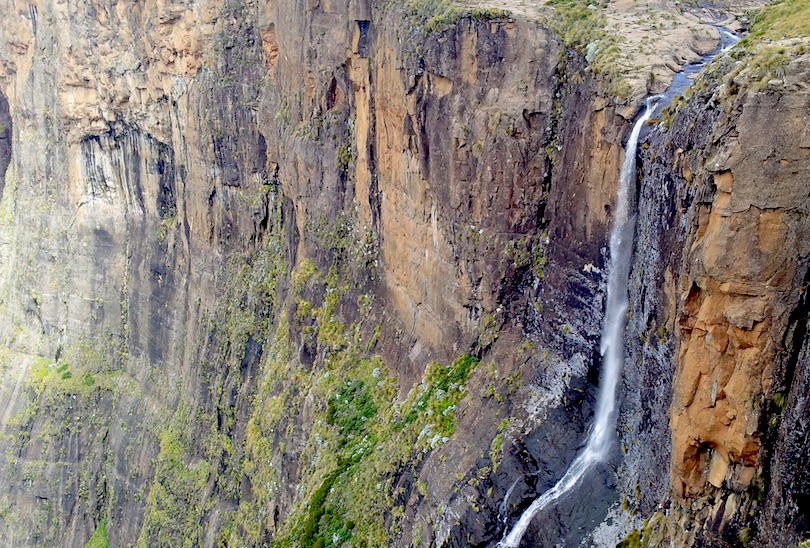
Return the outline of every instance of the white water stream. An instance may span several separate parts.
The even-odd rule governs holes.
[[[735,34],[722,27],[716,27],[720,34],[721,42],[717,50],[675,76],[672,84],[665,94],[646,98],[645,111],[635,124],[625,148],[625,156],[620,176],[617,197],[616,215],[610,236],[609,248],[610,256],[607,291],[607,301],[600,348],[603,367],[600,391],[598,395],[596,412],[584,447],[571,464],[564,475],[554,486],[539,497],[525,510],[513,527],[498,544],[498,548],[517,548],[531,521],[538,513],[570,492],[594,466],[607,460],[613,441],[616,437],[616,392],[623,365],[625,324],[628,307],[628,281],[632,255],[635,218],[629,214],[629,191],[636,178],[636,158],[639,134],[643,126],[653,113],[660,99],[665,106],[674,95],[682,92],[691,82],[690,76],[695,74],[718,55],[726,52],[741,39]],[[504,515],[509,496],[516,485],[517,481],[508,490],[500,512]]]
[[[636,176],[636,157],[639,134],[642,127],[650,117],[660,96],[646,98],[646,109],[635,124],[625,149],[625,156],[620,176],[617,197],[616,214],[610,236],[609,248],[611,261],[608,274],[607,303],[601,341],[603,371],[595,416],[584,448],[577,456],[561,479],[527,508],[513,527],[497,546],[503,548],[517,548],[525,532],[535,515],[571,491],[594,466],[606,460],[615,439],[616,405],[616,392],[623,364],[625,323],[628,306],[628,283],[633,243],[634,217],[629,214],[629,195]]]

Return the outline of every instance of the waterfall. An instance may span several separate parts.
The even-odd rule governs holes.
[[[525,532],[535,515],[571,491],[594,466],[607,460],[615,436],[616,406],[616,393],[623,363],[625,322],[628,305],[628,282],[633,244],[634,218],[629,212],[629,195],[636,176],[636,157],[639,133],[651,114],[661,96],[654,96],[646,99],[645,111],[635,124],[626,146],[624,160],[619,180],[615,219],[611,230],[609,246],[610,264],[608,275],[607,300],[600,350],[602,356],[603,370],[595,415],[585,446],[577,456],[561,479],[527,508],[514,526],[497,546],[503,548],[517,548]]]
[[[735,45],[739,42],[740,38],[739,36],[725,28],[718,26],[716,27],[720,35],[721,41],[719,53],[723,53],[731,49]]]

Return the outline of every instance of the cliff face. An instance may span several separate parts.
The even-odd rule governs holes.
[[[721,61],[693,87],[689,95],[668,108],[649,138],[640,187],[640,218],[634,317],[628,338],[637,337],[643,349],[636,352],[641,377],[658,377],[656,393],[640,395],[637,406],[646,410],[660,436],[670,432],[671,445],[665,449],[637,451],[670,464],[653,468],[659,473],[669,473],[673,507],[669,533],[691,544],[748,543],[757,531],[769,535],[758,542],[785,545],[798,542],[804,529],[804,488],[797,476],[795,453],[802,444],[804,427],[794,421],[803,408],[802,359],[806,327],[807,225],[804,213],[808,196],[802,180],[808,168],[806,126],[797,113],[807,110],[807,56],[786,57],[781,79],[770,78],[765,89],[758,85],[754,64],[745,55]],[[669,408],[668,426],[659,410]],[[788,488],[783,472],[792,478]],[[642,265],[656,265],[649,273]],[[650,297],[650,287],[661,293]]]
[[[599,76],[552,31],[495,10],[461,10],[427,3],[380,6],[361,1],[35,2],[4,1],[9,20],[0,35],[0,325],[0,475],[0,543],[82,546],[95,532],[117,545],[377,545],[490,545],[499,539],[507,522],[565,471],[587,427],[598,377],[604,253],[630,108],[609,97]],[[529,533],[565,543],[614,541],[632,528],[627,496],[648,516],[669,496],[686,519],[730,516],[705,534],[732,534],[751,524],[754,485],[765,492],[762,525],[783,519],[800,528],[803,476],[794,459],[802,450],[803,370],[805,246],[802,184],[807,137],[794,112],[806,108],[804,57],[789,65],[784,91],[724,95],[709,87],[674,114],[667,132],[651,136],[639,197],[640,221],[623,418],[623,474],[603,473],[591,490],[591,505],[569,500],[557,520],[543,519]],[[765,433],[776,406],[784,414]]]
[[[471,426],[451,438],[434,433],[425,453],[415,436],[391,441],[391,432],[379,433],[379,450],[403,453],[369,479],[381,495],[349,493],[354,521],[371,498],[380,519],[355,536],[372,540],[394,522],[405,537],[446,535],[461,522],[438,517],[449,501],[468,513],[467,499],[484,496],[493,510],[511,478],[491,479],[499,493],[476,486],[490,452],[470,453],[469,442],[487,447],[513,416],[541,413],[559,403],[571,375],[561,346],[542,355],[557,368],[544,387],[518,382],[514,346],[524,339],[522,323],[541,319],[527,304],[548,260],[549,291],[568,294],[568,271],[586,296],[596,291],[596,282],[577,273],[584,262],[597,262],[607,223],[611,177],[577,168],[594,156],[618,161],[622,126],[604,101],[579,92],[577,103],[596,118],[594,134],[554,109],[560,50],[555,38],[535,25],[507,20],[463,19],[448,31],[425,34],[425,16],[358,4],[239,3],[47,4],[3,6],[14,18],[3,39],[3,168],[8,163],[3,199],[3,475],[3,538],[5,543],[81,545],[104,519],[113,545],[189,542],[210,545],[224,538],[257,544],[273,537],[296,537],[325,475],[346,484],[358,473],[335,454],[357,449],[353,433],[340,429],[332,401],[342,383],[376,387],[371,400],[386,420],[432,360],[446,362],[505,340],[502,361],[469,381],[456,419]],[[546,150],[554,139],[583,141],[555,165]],[[561,240],[543,233],[547,203],[564,211],[551,226]],[[478,535],[485,541],[499,533],[495,515]],[[425,436],[430,421],[422,415],[410,429]],[[520,359],[538,363],[526,339]],[[563,243],[565,233],[587,234],[573,245]],[[562,329],[544,320],[560,343]],[[582,375],[590,355],[573,368]],[[599,320],[587,320],[592,337]]]

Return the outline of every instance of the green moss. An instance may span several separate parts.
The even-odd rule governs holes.
[[[392,485],[404,469],[417,467],[428,452],[454,434],[456,405],[466,394],[464,384],[479,361],[466,355],[448,366],[431,364],[423,381],[401,405],[394,404],[399,391],[381,358],[371,355],[382,328],[372,317],[373,295],[364,292],[361,284],[377,256],[373,232],[356,230],[353,219],[340,215],[335,221],[323,216],[314,233],[320,264],[305,259],[296,266],[285,298],[297,307],[278,309],[275,290],[287,271],[275,232],[257,257],[231,260],[225,284],[228,304],[210,313],[208,321],[213,348],[202,367],[214,409],[187,411],[188,419],[178,414],[168,430],[160,433],[161,449],[148,502],[142,544],[197,542],[211,502],[204,500],[207,485],[213,485],[218,498],[233,501],[234,510],[223,515],[224,526],[217,540],[221,546],[264,545],[271,542],[267,512],[280,506],[279,493],[290,488],[281,484],[292,461],[301,480],[293,507],[282,507],[285,519],[274,524],[273,546],[378,546],[388,544],[403,513]],[[239,387],[238,373],[230,377],[220,371],[238,368],[249,338],[263,343],[263,358],[256,374],[256,392],[249,395],[251,404],[243,441],[232,438],[238,420],[229,398]],[[307,344],[314,363],[300,363],[298,358],[300,345]],[[204,439],[203,459],[189,442]],[[302,340],[291,339],[291,330],[303,334]],[[188,529],[186,536],[178,537],[180,528]],[[300,420],[303,413],[309,418],[304,425]]]
[[[355,459],[339,462],[338,467],[326,477],[320,487],[313,493],[306,516],[302,524],[300,543],[302,548],[321,548],[329,546],[340,546],[351,538],[355,525],[353,521],[344,521],[339,513],[334,511],[327,503],[327,497],[339,477],[346,472],[359,459]]]
[[[85,545],[85,548],[108,548],[109,544],[106,518],[102,518],[99,522],[92,536]]]
[[[737,532],[737,538],[743,548],[747,548],[751,541],[753,536],[753,530],[748,527],[741,527]]]
[[[503,441],[504,433],[511,423],[510,419],[502,419],[498,426],[498,433],[490,444],[490,459],[492,463],[492,468],[493,472],[497,472],[503,456]]]
[[[502,456],[503,440],[503,433],[498,433],[495,437],[491,443],[490,448],[490,458],[493,467],[493,471],[497,471],[501,461]]]
[[[251,254],[233,253],[217,276],[223,295],[215,308],[203,312],[200,346],[202,359],[198,371],[203,380],[206,396],[201,404],[180,404],[170,422],[157,432],[160,442],[160,452],[154,464],[155,474],[147,498],[145,517],[139,545],[200,546],[207,513],[217,501],[231,501],[238,505],[238,511],[223,511],[225,524],[218,539],[224,545],[259,545],[265,541],[266,523],[260,514],[274,498],[275,472],[269,465],[276,450],[268,440],[273,428],[264,429],[262,424],[248,423],[242,436],[236,428],[240,420],[233,399],[251,398],[244,373],[246,362],[260,356],[262,350],[271,349],[263,363],[288,382],[293,382],[283,367],[291,361],[286,336],[289,327],[284,314],[278,311],[278,287],[288,271],[283,248],[281,222],[281,200],[275,199],[268,230],[260,248]],[[252,500],[244,500],[242,491],[243,484],[248,478],[256,482]],[[253,408],[260,413],[266,410],[261,399],[256,399]],[[258,459],[268,466],[257,466]]]
[[[98,411],[115,404],[122,388],[123,373],[108,371],[101,352],[96,352],[88,343],[73,344],[63,352],[61,361],[54,363],[46,358],[15,353],[5,348],[2,359],[12,361],[19,370],[27,366],[28,370],[24,390],[19,392],[21,406],[17,414],[5,423],[3,430],[9,476],[27,482],[40,483],[48,477],[49,464],[60,463],[69,443],[80,443],[86,459],[104,470],[106,463],[95,459],[103,450],[108,439],[109,417]],[[32,532],[32,542],[45,545],[55,544],[59,535],[58,524],[51,509],[43,505],[34,515],[12,511],[2,519],[5,524],[14,522]],[[83,466],[68,473],[72,474],[68,490],[84,505],[102,506],[108,496],[105,487],[99,480],[99,475],[104,473],[90,466]],[[107,534],[103,531],[93,537],[99,540]],[[17,455],[29,455],[18,460]],[[98,497],[91,501],[91,493]]]

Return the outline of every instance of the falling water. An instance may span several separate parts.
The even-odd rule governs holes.
[[[717,29],[720,35],[721,40],[720,49],[720,53],[723,53],[729,50],[735,45],[739,42],[740,38],[738,35],[732,32],[725,28],[717,26]]]
[[[571,491],[595,465],[607,460],[615,433],[616,409],[616,391],[622,368],[624,348],[623,342],[628,301],[628,283],[633,243],[634,217],[629,214],[629,191],[635,179],[638,138],[642,127],[654,112],[659,102],[664,106],[691,83],[691,78],[716,56],[729,50],[740,40],[739,36],[718,25],[721,40],[717,49],[676,75],[665,94],[647,97],[645,111],[634,126],[626,146],[626,151],[619,182],[616,215],[610,237],[609,247],[611,262],[608,277],[607,304],[600,348],[603,366],[603,374],[594,421],[592,425],[584,448],[577,456],[561,479],[527,508],[512,529],[497,545],[501,548],[517,548],[525,532],[535,515]],[[512,484],[507,495],[506,500],[516,484]]]
[[[660,96],[646,98],[646,110],[635,124],[626,146],[625,158],[620,175],[615,218],[610,237],[610,264],[607,289],[607,304],[600,349],[602,357],[603,373],[595,417],[584,448],[577,456],[561,479],[551,488],[533,502],[510,531],[497,546],[504,548],[516,548],[532,520],[536,514],[571,491],[593,466],[607,459],[615,433],[616,390],[622,367],[624,346],[623,342],[626,316],[628,305],[628,281],[633,243],[634,219],[629,213],[628,205],[630,189],[634,183],[636,174],[636,156],[639,133],[653,111]]]

